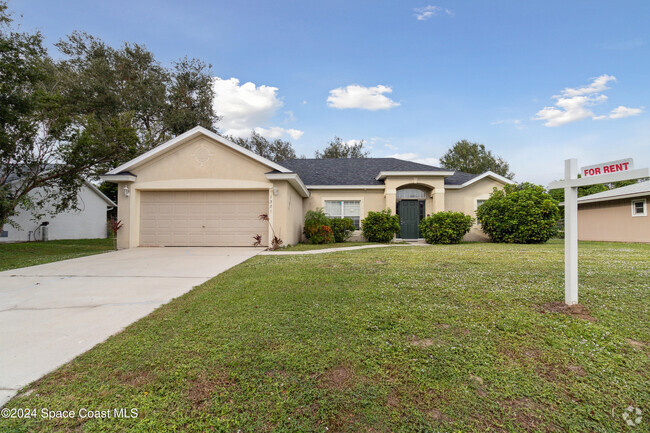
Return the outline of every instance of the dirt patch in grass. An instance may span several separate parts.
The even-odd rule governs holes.
[[[627,339],[627,342],[628,344],[636,349],[644,349],[644,348],[646,345],[646,343],[639,341],[631,339]]]
[[[142,371],[117,371],[114,373],[117,381],[125,385],[131,386],[137,388],[141,387],[145,385],[150,384],[154,381],[154,375],[149,371],[144,370]]]
[[[187,395],[194,408],[200,409],[206,406],[217,388],[227,388],[236,386],[236,383],[229,378],[225,373],[219,372],[214,372],[212,375],[202,374],[194,381],[190,385]]]
[[[341,390],[348,389],[354,386],[354,384],[359,382],[360,378],[354,374],[354,373],[350,368],[343,366],[339,366],[328,370],[323,373],[319,377],[320,384],[327,389],[336,390]]]
[[[420,339],[415,336],[413,336],[409,342],[410,342],[410,344],[416,347],[425,348],[432,346],[436,344],[437,344],[441,343],[435,339],[429,338]]]
[[[514,399],[501,402],[501,405],[514,416],[515,422],[526,431],[540,431],[543,421],[542,417],[537,413],[540,408],[534,401],[524,397],[525,398]]]
[[[570,316],[575,317],[592,322],[595,322],[597,319],[591,316],[590,312],[585,306],[581,304],[567,305],[562,302],[550,302],[543,305],[542,313],[550,312],[561,313]]]

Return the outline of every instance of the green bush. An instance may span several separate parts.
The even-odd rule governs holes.
[[[335,242],[344,242],[348,240],[352,234],[355,229],[354,222],[349,218],[329,218],[329,225],[333,233],[334,238]]]
[[[330,243],[334,242],[334,236],[330,225],[330,219],[325,214],[322,208],[320,208],[315,210],[306,212],[303,232],[305,236],[311,244],[317,244]]]
[[[445,212],[438,212],[421,220],[419,227],[422,235],[427,243],[444,244],[453,244],[458,243],[462,240],[463,236],[469,232],[474,221],[472,217],[461,212],[456,212],[449,211]]]
[[[477,211],[477,218],[483,230],[493,242],[512,243],[544,243],[557,234],[557,223],[560,215],[557,203],[546,191],[544,187],[528,183],[523,183],[516,185],[506,185],[503,190],[494,190],[489,199],[480,206]]]
[[[364,237],[371,242],[388,242],[392,240],[395,234],[400,232],[399,219],[397,215],[391,215],[391,209],[387,209],[379,212],[368,212],[368,216],[362,221],[362,232]]]

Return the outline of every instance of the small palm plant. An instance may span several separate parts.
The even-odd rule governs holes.
[[[117,249],[117,235],[118,231],[122,228],[122,224],[121,220],[117,220],[113,217],[112,216],[109,220],[108,224],[113,236],[114,245],[114,249],[118,250]]]
[[[273,238],[271,242],[271,246],[270,249],[273,250],[280,248],[283,242],[276,234],[273,227],[267,214],[261,214],[258,219],[268,222],[273,234]],[[253,237],[255,241],[252,246],[260,246],[262,241],[262,236],[258,234]]]

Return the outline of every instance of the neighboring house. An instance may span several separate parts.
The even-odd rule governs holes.
[[[650,218],[648,214],[648,204],[650,200],[650,180],[627,186],[585,196],[578,199],[578,239],[587,241],[650,242]]]
[[[102,180],[118,183],[118,218],[125,225],[118,233],[118,248],[144,246],[250,246],[254,235],[261,234],[263,245],[267,245],[272,234],[269,224],[258,216],[267,213],[275,232],[287,245],[301,241],[304,216],[307,211],[322,207],[330,217],[350,217],[358,227],[369,211],[378,211],[388,208],[400,215],[402,232],[399,237],[406,239],[418,238],[418,223],[423,216],[445,210],[460,211],[473,216],[477,207],[496,188],[513,181],[490,172],[479,175],[462,173],[393,158],[337,159],[297,159],[275,163],[239,146],[204,128],[196,127],[107,173]],[[485,239],[476,225],[465,239],[473,240]]]
[[[50,216],[48,211],[52,208],[48,205],[37,213],[44,214],[37,219],[32,212],[21,209],[11,220],[17,223],[20,228],[16,228],[9,224],[5,224],[0,235],[0,242],[23,242],[37,240],[42,240],[43,232],[41,224],[47,222],[48,240],[67,239],[107,238],[107,211],[117,206],[93,185],[86,181],[78,193],[78,209],[72,209]],[[29,194],[39,194],[39,190],[34,190]]]

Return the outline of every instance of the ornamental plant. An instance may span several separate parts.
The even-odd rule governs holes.
[[[529,183],[506,185],[503,190],[494,190],[489,199],[480,206],[477,211],[477,218],[483,230],[493,242],[510,243],[544,243],[557,234],[557,223],[560,217],[558,202],[551,197],[542,186]]]
[[[422,219],[419,226],[422,235],[426,242],[432,244],[455,244],[460,242],[465,234],[469,232],[474,221],[472,217],[461,212],[445,211],[447,212],[439,212]]]
[[[305,215],[304,227],[303,232],[308,241],[312,244],[321,244],[334,242],[334,235],[330,225],[330,219],[325,214],[323,208],[316,208],[318,209],[308,211]]]
[[[355,229],[354,222],[349,218],[329,218],[329,225],[332,230],[335,242],[344,242],[348,240],[352,234]]]
[[[400,232],[399,217],[396,215],[391,215],[391,209],[386,209],[379,212],[368,212],[368,216],[362,221],[362,232],[364,237],[371,242],[380,242],[384,243],[389,242],[393,239],[394,235]]]

